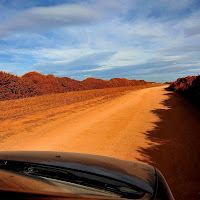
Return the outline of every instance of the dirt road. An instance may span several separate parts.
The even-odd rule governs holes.
[[[57,120],[50,125],[46,124],[30,135],[24,134],[11,136],[6,140],[0,143],[0,150],[36,150],[59,151],[76,152],[96,154],[115,157],[120,159],[141,161],[142,162],[156,166],[165,176],[169,184],[176,199],[198,199],[198,192],[200,192],[200,174],[198,170],[200,169],[199,157],[200,153],[200,112],[183,98],[176,94],[163,89],[167,86],[162,86],[133,91],[124,95],[100,104],[94,105],[71,114],[63,120]]]

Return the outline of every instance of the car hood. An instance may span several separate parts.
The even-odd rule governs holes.
[[[138,187],[142,188],[152,194],[154,187],[156,181],[155,168],[151,166],[136,162],[120,160],[115,158],[87,154],[73,153],[62,152],[38,151],[7,151],[3,152],[0,152],[0,160],[7,161],[14,161],[32,163],[42,164],[60,167],[75,169],[93,173],[98,174],[102,174],[107,177],[116,178],[128,183],[136,182]],[[6,176],[5,172],[3,176]]]

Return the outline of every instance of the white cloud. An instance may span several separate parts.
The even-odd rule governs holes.
[[[140,21],[140,20],[133,24],[129,24],[125,25],[127,26],[125,30],[128,30],[128,34],[132,35],[137,35],[147,37],[162,37],[167,35],[168,33],[166,32],[164,24],[150,20],[144,21]]]
[[[194,12],[189,16],[181,20],[176,23],[176,30],[178,31],[182,30],[186,37],[190,36],[189,37],[194,35],[196,34],[200,34],[200,10],[198,10]]]
[[[175,56],[164,56],[159,59],[161,61],[175,61],[182,60],[188,57],[184,55],[177,55]]]
[[[194,1],[192,0],[159,0],[155,1],[137,0],[118,1],[114,0],[94,0],[86,2],[80,1],[76,4],[65,4],[57,6],[30,8],[32,9],[21,12],[0,24],[0,35],[6,35],[12,32],[9,36],[0,40],[0,56],[5,55],[6,62],[12,55],[11,62],[20,62],[30,66],[29,60],[33,69],[45,69],[45,74],[50,70],[56,74],[65,74],[74,70],[73,75],[80,72],[81,76],[86,76],[86,72],[91,75],[100,76],[102,71],[102,76],[128,75],[131,73],[156,73],[156,69],[166,67],[177,68],[181,67],[189,68],[190,64],[198,63],[199,59],[198,52],[200,49],[198,45],[200,41],[199,28],[199,20],[200,13],[195,8],[187,9]],[[111,52],[111,55],[104,56],[104,52]],[[96,54],[103,54],[97,59]],[[7,48],[4,44],[8,44]]]
[[[17,49],[12,48],[0,51],[0,54],[20,55],[26,55],[34,57],[35,59],[44,60],[54,60],[57,62],[64,62],[72,60],[81,57],[79,56],[84,56],[97,52],[99,52],[88,48],[83,47],[81,48],[71,48],[61,47],[59,48],[44,48],[31,50],[29,49]]]
[[[85,3],[75,4],[65,4],[57,6],[45,7],[40,7],[32,8],[22,12],[20,12],[6,21],[0,25],[0,36],[7,36],[10,32],[17,31],[22,31],[31,32],[41,30],[45,30],[51,28],[62,27],[72,25],[79,25],[86,24],[98,21],[99,19],[103,18],[109,14],[109,12],[113,12],[120,9],[121,4],[114,1],[97,1],[97,4],[92,4],[90,5]]]
[[[186,70],[187,70],[193,67],[199,67],[199,71],[200,69],[200,62],[195,63],[184,64],[184,63],[179,64],[175,64],[168,66],[162,67],[162,69],[170,69],[176,67],[186,68]]]
[[[141,50],[137,49],[135,50],[123,51],[119,51],[108,59],[108,60],[101,63],[102,66],[105,66],[105,68],[110,68],[115,67],[135,65],[145,63],[154,56],[148,52],[148,53],[144,51],[142,52]]]

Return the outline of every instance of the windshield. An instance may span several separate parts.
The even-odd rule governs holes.
[[[142,198],[146,193],[151,194],[143,189],[133,185],[134,181],[137,185],[137,182],[133,179],[131,184],[130,182],[132,178],[122,174],[120,176],[115,172],[110,171],[109,175],[107,170],[107,176],[103,174],[105,174],[103,168],[101,173],[94,173],[81,170],[73,169],[76,167],[70,168],[66,168],[50,165],[31,163],[24,162],[12,161],[1,160],[0,169],[10,171],[24,176],[33,178],[43,182],[47,184],[53,185],[64,190],[61,192],[69,192],[74,194],[85,195],[91,195],[113,197],[118,197],[134,199]],[[122,177],[124,176],[128,181],[124,181],[119,179],[115,174]],[[97,168],[97,171],[101,171],[101,168]],[[145,186],[145,183],[142,184]]]

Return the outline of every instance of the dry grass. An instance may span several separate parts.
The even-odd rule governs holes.
[[[80,111],[88,107],[92,107],[92,104],[100,104],[112,98],[123,95],[125,93],[131,90],[136,90],[144,88],[153,87],[161,84],[146,84],[148,85],[143,85],[126,87],[122,87],[101,89],[82,91],[76,91],[65,93],[50,94],[41,96],[25,98],[24,99],[1,101],[0,104],[0,128],[1,126],[0,135],[0,141],[18,133],[23,132],[34,132],[35,128],[45,124],[49,123],[49,127],[53,121],[62,118],[69,117],[70,113],[78,112],[77,107]]]

